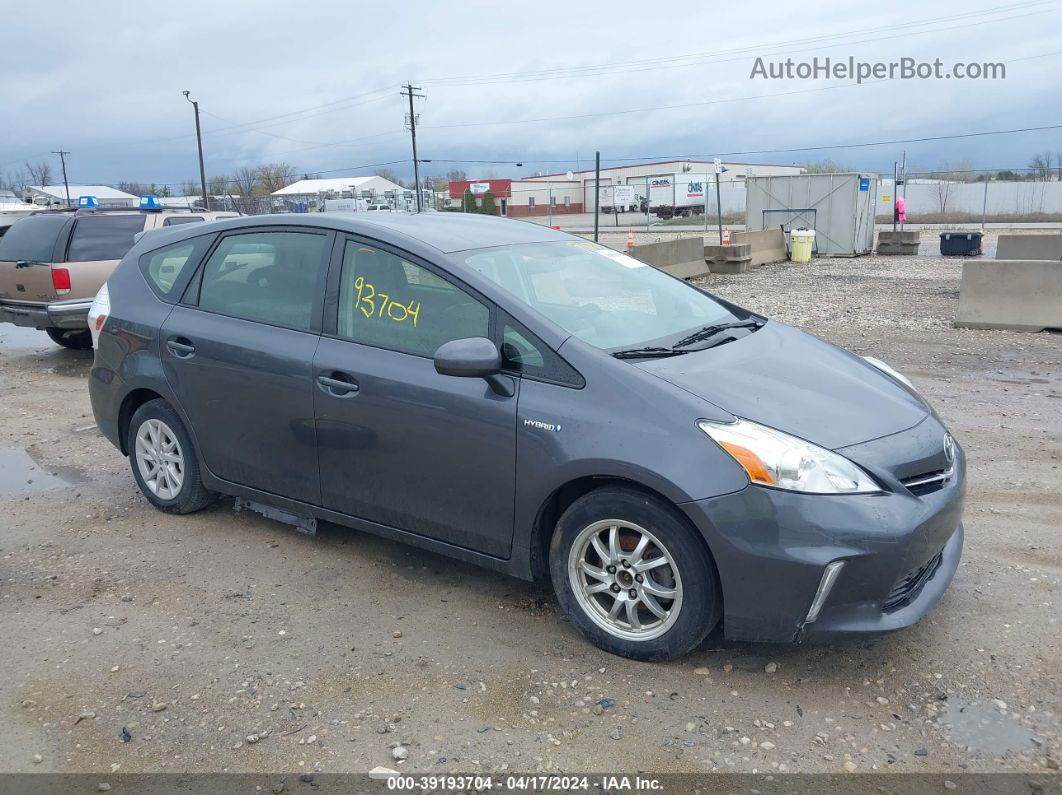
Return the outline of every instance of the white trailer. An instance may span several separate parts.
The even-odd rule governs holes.
[[[614,185],[599,187],[599,204],[601,212],[605,214],[633,211],[638,211],[640,203],[634,185]]]
[[[692,215],[700,215],[704,213],[706,192],[710,186],[704,174],[677,173],[679,174],[658,175],[648,177],[649,189],[649,210],[663,220],[676,216],[688,217]]]

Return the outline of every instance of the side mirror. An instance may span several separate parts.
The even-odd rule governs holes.
[[[439,374],[461,377],[484,377],[498,373],[501,369],[502,357],[497,347],[491,340],[481,337],[473,337],[450,341],[439,347],[434,356],[435,369]]]
[[[435,369],[439,374],[460,377],[479,377],[486,380],[492,391],[501,397],[513,397],[515,393],[515,385],[512,378],[501,374],[502,358],[497,346],[490,340],[482,337],[475,337],[455,340],[445,343],[437,349],[434,358]]]

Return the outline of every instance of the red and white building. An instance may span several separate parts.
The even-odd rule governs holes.
[[[466,189],[470,189],[478,204],[488,191],[492,194],[499,214],[511,217],[544,216],[550,213],[561,214],[592,212],[594,208],[594,169],[583,169],[577,171],[511,179],[490,179],[451,181],[448,193],[450,208],[460,208]],[[600,186],[631,185],[639,197],[646,196],[650,184],[667,179],[679,181],[701,176],[706,182],[715,178],[715,162],[704,160],[673,160],[601,168]],[[747,176],[804,174],[802,166],[724,162],[723,182],[742,183]]]

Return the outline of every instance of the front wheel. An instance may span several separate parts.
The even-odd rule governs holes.
[[[84,350],[92,348],[92,342],[91,333],[87,330],[70,330],[51,327],[44,329],[52,341],[66,348],[76,350]]]
[[[560,518],[550,546],[551,577],[559,602],[574,625],[592,643],[609,652],[634,659],[650,661],[675,659],[694,649],[717,624],[721,615],[721,598],[714,563],[704,542],[673,508],[657,498],[633,489],[609,487],[592,492],[575,501]]]
[[[164,399],[156,399],[145,403],[136,410],[128,426],[127,448],[134,477],[142,493],[156,508],[167,513],[186,514],[199,510],[214,501],[217,495],[205,488],[201,479],[198,461],[192,441],[178,414]]]

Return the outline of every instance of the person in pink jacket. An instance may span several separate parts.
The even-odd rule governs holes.
[[[906,222],[906,205],[905,198],[901,196],[896,197],[895,210],[896,220],[901,223]]]

